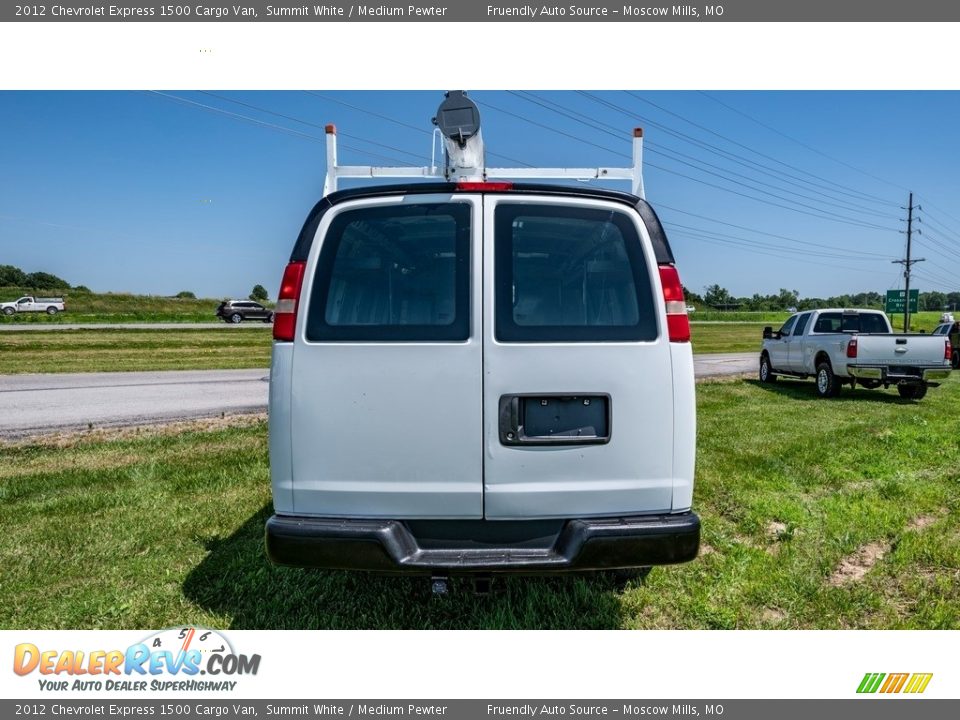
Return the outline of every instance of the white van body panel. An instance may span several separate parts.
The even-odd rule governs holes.
[[[416,195],[359,200],[340,204],[321,221],[307,263],[295,341],[292,374],[291,416],[293,503],[297,515],[332,517],[390,518],[483,518],[482,475],[482,345],[480,339],[480,284],[474,276],[471,283],[471,338],[465,342],[309,342],[305,330],[319,255],[330,223],[341,213],[355,209],[403,203],[460,202],[472,207],[471,260],[474,268],[481,265],[481,206],[478,196]]]
[[[694,367],[692,347],[690,343],[670,343],[673,397],[673,498],[672,511],[676,513],[690,510],[692,506],[696,455],[696,409]]]
[[[292,366],[294,347],[292,343],[275,343],[272,348],[269,397],[269,455],[274,507],[276,512],[285,513],[295,513],[293,498],[292,440],[291,427],[292,375]]]
[[[276,513],[301,517],[339,518],[536,520],[679,513],[691,508],[695,455],[695,393],[691,344],[668,342],[663,292],[648,232],[638,213],[621,203],[589,198],[456,193],[398,195],[343,201],[322,216],[307,258],[294,343],[275,343],[272,363],[270,449]],[[342,212],[394,205],[461,202],[471,207],[470,336],[463,342],[308,341],[306,329],[319,258],[330,226]],[[626,216],[639,235],[656,316],[657,336],[653,340],[632,342],[499,342],[495,336],[494,217],[497,205],[517,203],[600,209]],[[502,395],[573,394],[610,396],[610,441],[604,444],[511,447],[500,442],[498,407]]]
[[[621,205],[592,199],[492,196],[485,197],[484,216],[484,386],[485,518],[490,519],[540,519],[670,512],[673,502],[673,388],[669,344],[660,320],[665,313],[656,262],[645,229],[637,216]],[[659,333],[654,342],[500,342],[495,338],[494,215],[498,207],[520,203],[526,205],[590,208],[611,211],[630,218],[639,235],[658,319]],[[609,395],[611,413],[610,440],[607,444],[508,447],[500,442],[498,406],[502,395],[519,394]]]

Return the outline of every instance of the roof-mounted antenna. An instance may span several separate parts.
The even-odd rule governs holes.
[[[480,129],[480,115],[478,107],[463,91],[448,91],[432,122],[440,131],[444,138],[447,159],[444,171],[445,178],[449,181],[483,181],[485,174],[485,161],[484,146]]]

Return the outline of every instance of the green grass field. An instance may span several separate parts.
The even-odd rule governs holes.
[[[701,323],[693,322],[691,326],[691,338],[694,354],[753,352],[759,353],[762,341],[762,330],[768,323],[729,322]]]
[[[0,366],[4,374],[249,368],[269,366],[272,341],[271,325],[237,328],[228,326],[205,329],[148,330],[131,329],[0,332]],[[694,353],[758,351],[762,325],[724,323],[692,326]]]
[[[106,431],[57,439],[24,441],[0,446],[0,588],[6,600],[0,608],[0,628],[158,628],[185,623],[234,628],[960,628],[960,414],[960,380],[952,380],[917,403],[900,400],[893,391],[848,391],[832,402],[815,399],[812,384],[784,381],[765,387],[748,380],[698,384],[698,464],[695,508],[704,521],[701,557],[686,565],[654,569],[646,581],[634,581],[621,591],[605,576],[504,580],[490,597],[473,597],[465,581],[455,581],[451,596],[429,598],[426,580],[276,568],[263,555],[263,524],[271,512],[265,421],[253,418],[232,426],[217,422],[142,431]]]
[[[143,330],[139,329],[79,330],[62,330],[19,332],[0,332],[0,366],[6,374],[41,372],[79,372],[186,369],[219,369],[265,367],[269,365],[272,337],[269,325],[253,328],[216,327],[207,329]],[[690,324],[694,354],[716,353],[759,352],[763,327],[772,323],[735,321],[725,322],[695,320]],[[939,313],[921,313],[918,322],[929,332],[937,323]]]
[[[254,368],[269,366],[272,340],[271,325],[257,323],[256,327],[222,327],[207,329],[147,330],[79,330],[0,332],[0,367],[4,374],[163,370]]]

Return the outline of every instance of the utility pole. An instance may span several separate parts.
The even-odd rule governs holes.
[[[911,268],[914,263],[925,261],[925,258],[921,258],[911,259],[912,222],[913,218],[913,193],[910,191],[909,196],[907,209],[908,213],[906,234],[907,238],[906,245],[906,258],[902,260],[894,260],[893,263],[904,265],[905,291],[904,324],[904,332],[908,332],[909,328],[910,308],[910,286]]]

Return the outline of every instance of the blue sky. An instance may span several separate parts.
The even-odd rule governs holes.
[[[901,287],[900,267],[890,261],[903,256],[907,193],[914,190],[920,230],[914,254],[927,260],[917,265],[913,287],[955,291],[960,284],[960,145],[956,131],[960,110],[959,92],[535,92],[477,91],[490,166],[585,166],[629,164],[631,127],[645,126],[646,194],[666,224],[684,284],[696,292],[715,282],[737,295],[768,294],[785,287],[813,297]],[[428,164],[430,119],[442,98],[442,91],[262,92],[162,90],[165,95],[147,92],[0,92],[0,263],[51,272],[95,290],[171,294],[187,289],[203,296],[244,296],[259,282],[274,296],[283,267],[307,212],[320,197],[325,169],[322,125],[336,122],[340,135],[340,162],[346,164]]]

